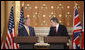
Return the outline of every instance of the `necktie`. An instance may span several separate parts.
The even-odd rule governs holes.
[[[55,28],[55,34],[56,32],[56,26]]]
[[[28,27],[27,30],[28,34],[30,37],[30,33]]]
[[[56,31],[57,33],[58,29],[56,26]]]
[[[56,26],[55,28],[55,33],[57,36]]]

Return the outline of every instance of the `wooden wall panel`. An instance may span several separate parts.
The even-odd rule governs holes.
[[[5,21],[5,1],[1,1],[1,33],[3,34],[4,27]]]
[[[25,1],[21,1],[20,5],[21,4],[22,6],[22,2],[25,2],[24,3],[24,16],[27,17],[28,15],[31,20],[31,26],[36,27],[47,27],[52,26],[50,24],[50,20],[52,16],[51,17],[49,16],[53,13],[55,16],[56,17],[58,18],[60,23],[68,27],[72,27],[73,25],[73,19],[74,9],[75,1]],[[81,23],[83,23],[83,19],[82,21],[83,17],[84,6],[84,2],[82,1],[76,1],[77,5],[78,3],[78,8],[79,16]],[[48,9],[42,9],[42,6],[45,7],[46,5],[47,8]],[[30,5],[28,7],[32,7],[30,9],[28,8],[26,10],[27,5]],[[61,5],[59,9],[58,6],[60,5]],[[39,15],[34,15],[37,14]],[[44,6],[42,5],[45,5],[45,6]],[[37,6],[37,10],[36,8]],[[67,14],[69,15],[66,15]]]

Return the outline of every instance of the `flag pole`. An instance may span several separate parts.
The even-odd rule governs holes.
[[[22,8],[24,5],[24,0],[22,3]]]
[[[77,1],[74,1],[75,6],[79,5],[75,2]]]
[[[14,1],[12,1],[12,6],[14,6]]]

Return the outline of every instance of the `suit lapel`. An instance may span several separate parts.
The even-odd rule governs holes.
[[[28,33],[25,27],[24,28],[24,32],[25,36],[28,36]]]
[[[29,26],[29,32],[31,37],[31,28]]]

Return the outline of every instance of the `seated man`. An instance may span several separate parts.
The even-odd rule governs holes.
[[[51,18],[51,24],[52,26],[50,28],[49,35],[47,36],[67,36],[69,40],[67,41],[70,41],[70,36],[68,34],[66,27],[63,25],[59,24],[58,19],[56,17],[52,17],[54,18]]]
[[[29,27],[30,23],[30,19],[28,18],[24,18],[24,22],[23,20],[24,24],[18,31],[18,35],[21,36],[35,36],[35,34],[34,27],[33,29],[30,25]]]

